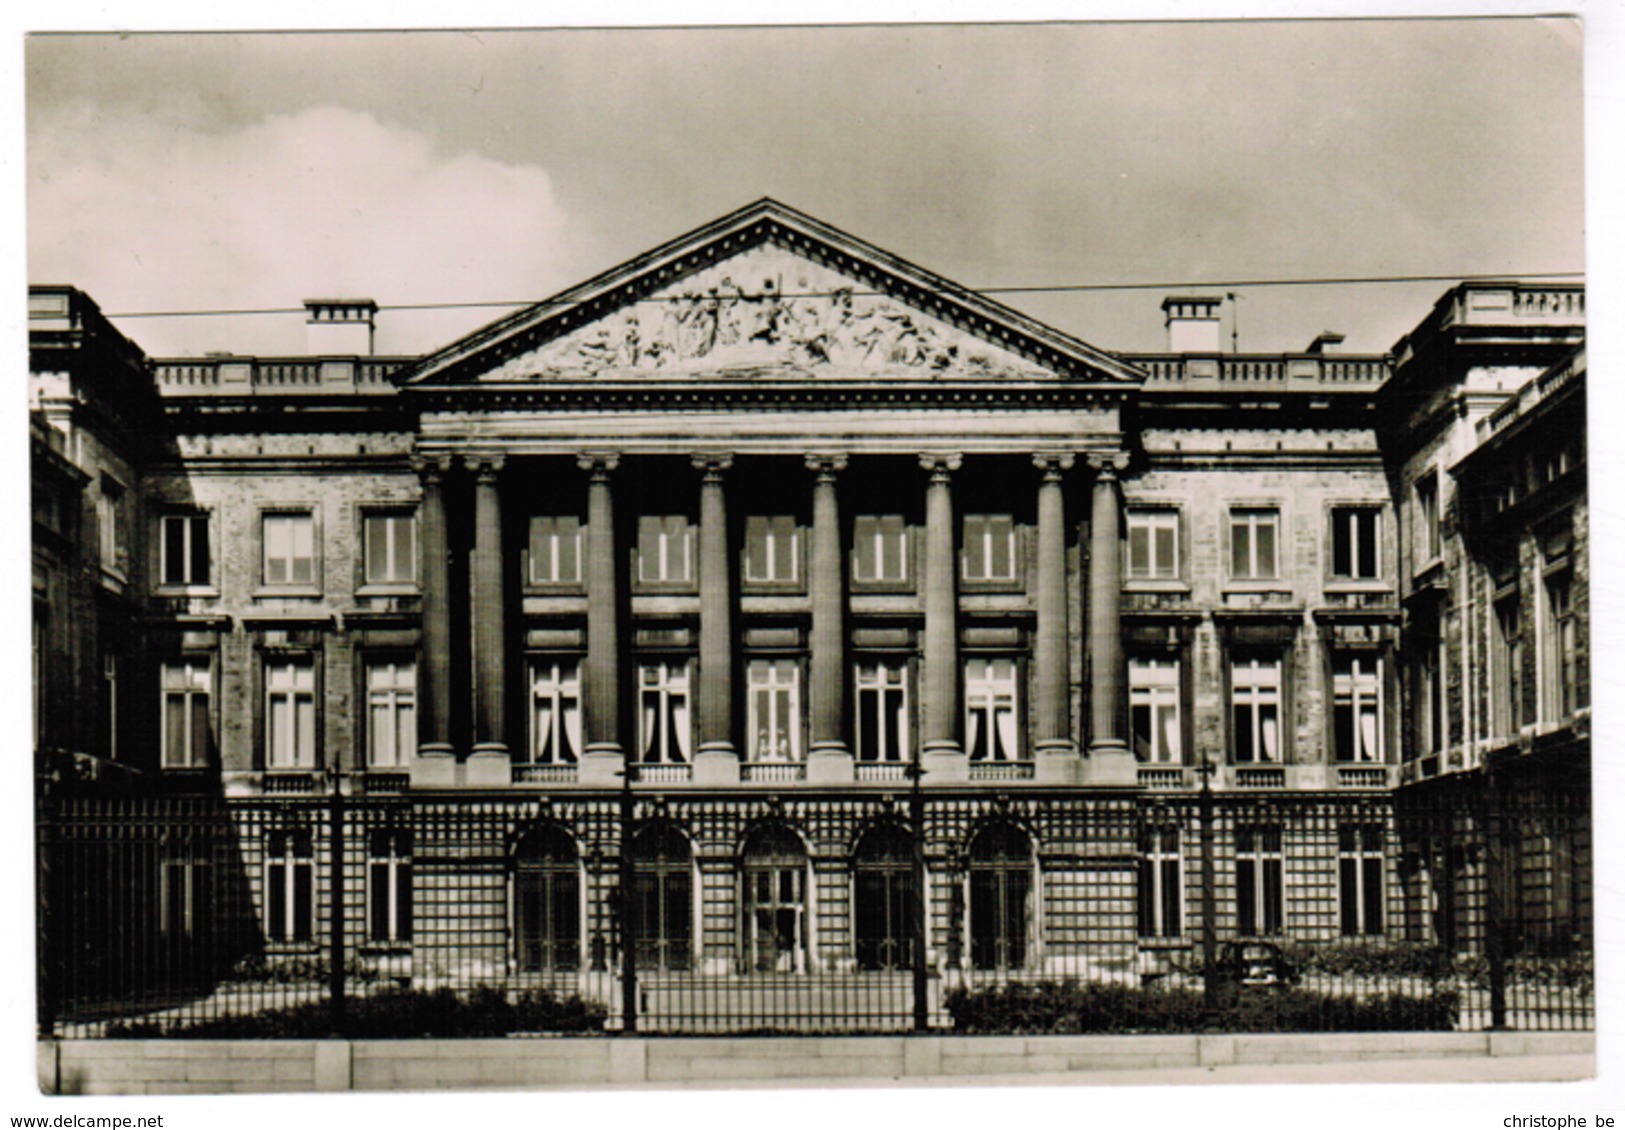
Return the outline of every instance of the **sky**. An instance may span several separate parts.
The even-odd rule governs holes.
[[[1347,334],[1347,350],[1383,352],[1421,319],[1448,283],[1274,287],[1221,285],[1256,280],[1572,272],[1584,271],[1582,34],[1572,19],[1490,19],[714,28],[374,33],[31,35],[25,46],[28,281],[79,285],[110,314],[298,308],[305,297],[368,296],[380,302],[378,352],[427,352],[501,315],[509,306],[407,311],[388,307],[537,301],[757,198],[768,195],[970,288],[1153,285],[1141,290],[1059,291],[1003,296],[1010,305],[1104,349],[1135,351],[1163,347],[1162,296],[1177,291],[1235,292],[1223,330],[1244,351],[1302,349],[1323,329]],[[303,315],[115,318],[151,355],[303,352]]]

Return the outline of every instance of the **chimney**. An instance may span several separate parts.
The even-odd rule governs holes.
[[[335,298],[331,299],[306,299],[304,303],[307,311],[307,353],[319,356],[370,356],[373,352],[374,316],[378,310],[375,301],[369,298]]]
[[[1345,335],[1331,331],[1322,331],[1309,345],[1306,352],[1312,355],[1320,355],[1338,352],[1345,339]]]
[[[1220,318],[1218,310],[1222,299],[1215,297],[1195,297],[1169,296],[1162,302],[1168,334],[1169,350],[1176,353],[1220,353]]]

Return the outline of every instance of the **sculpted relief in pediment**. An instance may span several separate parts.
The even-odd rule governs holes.
[[[485,374],[487,380],[596,377],[759,376],[875,377],[889,375],[912,378],[955,377],[1028,378],[1050,375],[1025,359],[888,298],[868,292],[843,275],[776,248],[760,248],[737,255],[637,301],[617,313],[562,336]]]

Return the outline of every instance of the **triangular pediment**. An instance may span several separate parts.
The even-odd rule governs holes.
[[[1136,381],[1141,374],[1118,359],[771,201],[761,201],[557,296],[493,324],[426,358],[402,376],[408,385],[512,386],[556,381],[681,379],[1026,380]]]

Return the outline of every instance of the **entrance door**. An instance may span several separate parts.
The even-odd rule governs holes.
[[[804,972],[804,951],[803,921],[805,906],[805,869],[790,864],[751,870],[748,874],[750,883],[749,934],[748,944],[752,970],[760,972]]]
[[[742,879],[743,892],[741,965],[750,972],[803,973],[806,969],[807,937],[806,914],[807,890],[807,856],[798,836],[780,824],[758,828],[747,842],[743,858]]]

